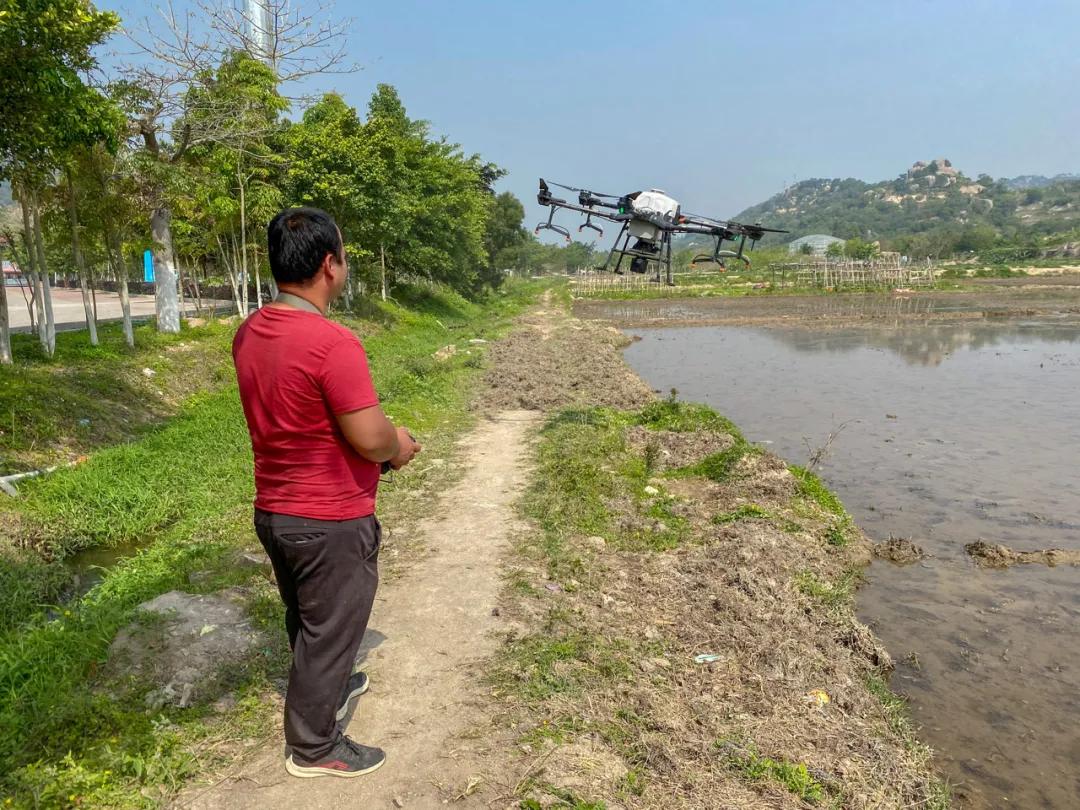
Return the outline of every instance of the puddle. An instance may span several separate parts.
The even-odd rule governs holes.
[[[874,627],[898,662],[892,686],[910,697],[913,715],[965,807],[1075,808],[1080,788],[1080,568],[1025,566],[1002,570],[979,570],[965,554],[964,545],[980,538],[1021,550],[1080,547],[1080,406],[1080,319],[1062,316],[948,321],[908,312],[891,323],[881,306],[916,306],[890,303],[887,296],[860,296],[876,320],[842,328],[798,326],[635,329],[642,339],[626,350],[627,361],[657,390],[677,389],[681,398],[707,402],[735,421],[752,441],[768,442],[769,449],[799,464],[842,425],[819,471],[872,538],[908,537],[932,555],[907,567],[875,561],[859,597],[859,615]],[[658,304],[606,302],[640,325]],[[692,317],[696,307],[719,302],[664,302],[663,311]],[[986,302],[951,298],[939,304],[982,312]],[[817,298],[819,306],[856,308],[858,301]],[[1028,311],[1030,302],[1010,298],[1014,311]],[[937,306],[932,295],[919,305]]]
[[[137,553],[141,546],[138,542],[114,547],[94,547],[76,553],[64,559],[64,565],[71,576],[71,582],[61,597],[61,602],[65,603],[73,601],[83,596],[102,581],[109,570],[122,560]]]

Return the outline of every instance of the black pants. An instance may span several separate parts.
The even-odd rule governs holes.
[[[257,534],[271,561],[286,610],[286,625],[293,654],[285,705],[285,739],[294,752],[309,763],[328,753],[339,735],[335,716],[369,619],[378,583],[377,561],[382,528],[374,515],[343,521],[324,521],[271,513],[256,509],[254,522]]]

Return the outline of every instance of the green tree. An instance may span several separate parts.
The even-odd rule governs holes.
[[[40,290],[39,333],[45,352],[51,356],[56,348],[48,269],[42,231],[41,192],[70,150],[79,145],[115,139],[117,116],[109,100],[83,79],[97,65],[92,50],[104,40],[120,21],[112,12],[100,12],[87,0],[6,0],[0,7],[0,96],[4,101],[4,111],[0,118],[0,179],[14,179],[24,213],[23,222],[28,241],[33,243],[30,268]]]
[[[217,127],[215,138],[189,150],[184,160],[186,186],[170,202],[178,218],[172,232],[177,255],[192,266],[201,256],[215,255],[227,271],[239,313],[247,312],[249,282],[254,268],[257,306],[262,305],[259,245],[266,225],[283,203],[280,180],[283,164],[279,140],[284,127],[281,117],[288,104],[279,94],[275,75],[270,68],[241,50],[228,53],[212,75],[205,75],[188,91],[186,125],[195,130]],[[221,110],[228,110],[228,117],[221,117]],[[183,276],[183,261],[177,267]]]
[[[846,241],[843,246],[843,255],[848,258],[858,260],[869,260],[880,254],[880,249],[878,244],[873,242],[869,242],[856,237]]]
[[[501,270],[514,266],[517,256],[517,249],[529,239],[531,235],[523,226],[525,211],[521,202],[512,192],[503,192],[492,199],[485,237],[485,246],[488,256],[488,265],[491,270],[492,282],[497,284],[501,279]]]
[[[338,96],[328,95],[306,111],[301,122],[287,132],[289,197],[295,202],[316,205],[330,211],[341,224],[356,270],[386,291],[400,274],[411,274],[446,283],[461,291],[475,290],[482,281],[482,272],[489,264],[487,223],[493,211],[489,187],[498,171],[475,156],[465,156],[455,143],[429,138],[427,124],[409,118],[395,90],[388,85],[379,85],[369,104],[365,122]]]

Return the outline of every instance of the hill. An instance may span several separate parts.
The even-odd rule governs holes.
[[[1010,189],[1020,189],[1025,190],[1033,188],[1044,188],[1057,183],[1080,180],[1080,174],[1062,173],[1051,177],[1047,177],[1040,175],[1023,175],[1001,181]]]
[[[882,241],[883,245],[917,255],[942,255],[956,251],[980,250],[1004,244],[1038,244],[1050,237],[1064,238],[1080,229],[1080,176],[1065,175],[1049,178],[1031,176],[996,180],[984,174],[972,179],[942,158],[926,162],[920,161],[894,179],[871,183],[855,179],[813,179],[800,181],[762,203],[742,211],[733,218],[741,222],[754,222],[790,230],[791,235],[770,237],[765,244],[784,242],[809,234],[821,233],[847,239],[856,237]]]

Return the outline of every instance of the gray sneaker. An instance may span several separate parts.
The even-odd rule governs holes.
[[[307,778],[330,776],[349,778],[372,772],[382,766],[385,761],[385,752],[378,748],[361,745],[343,734],[326,755],[313,762],[309,762],[293,753],[286,760],[285,766],[288,773],[296,777]]]
[[[335,718],[339,722],[343,720],[348,712],[349,703],[357,697],[365,693],[369,687],[369,680],[367,675],[362,672],[357,672],[350,676],[343,692]]]

